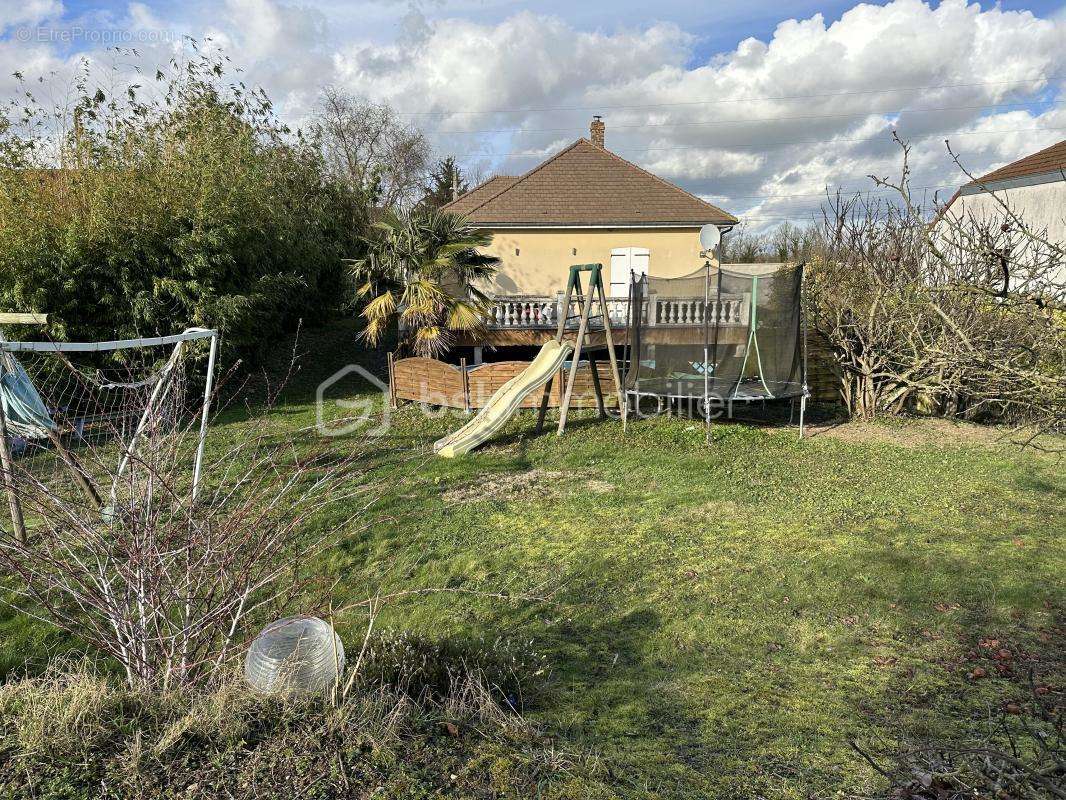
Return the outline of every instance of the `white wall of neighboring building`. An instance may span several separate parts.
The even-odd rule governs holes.
[[[1047,229],[1047,239],[1066,248],[1066,179],[1054,182],[996,190],[995,194],[1007,203],[1011,208],[1030,228],[1035,234]],[[1001,221],[1005,215],[1003,209],[992,196],[983,192],[975,194],[962,194],[954,200],[946,213],[960,221],[965,221],[972,216],[981,221]]]

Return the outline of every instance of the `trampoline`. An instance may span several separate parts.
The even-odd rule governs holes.
[[[628,411],[640,412],[643,402],[653,400],[660,414],[666,404],[690,404],[709,426],[712,418],[724,412],[731,417],[734,404],[783,400],[799,401],[801,436],[807,390],[804,326],[802,316],[803,265],[734,265],[721,269],[706,265],[692,274],[674,279],[633,274],[630,289],[625,384]]]

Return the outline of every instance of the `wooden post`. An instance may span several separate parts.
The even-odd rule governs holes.
[[[591,373],[591,377],[598,413],[601,419],[607,418],[607,414],[598,372],[598,368],[594,354],[594,350],[590,348],[587,356]]]
[[[613,335],[610,322],[606,315],[607,309],[607,303],[601,274],[597,273],[599,295],[602,309],[604,313],[605,329],[605,335],[612,375],[614,381],[620,412],[623,408],[625,403],[614,344]]]
[[[77,459],[63,444],[60,436],[54,431],[49,430],[47,434],[54,447],[72,474],[79,487],[88,500],[98,509],[103,508],[103,503],[97,491],[91,482],[86,472]]]
[[[398,409],[398,404],[396,394],[396,388],[394,366],[394,353],[390,351],[387,355],[389,391],[390,397],[390,405],[392,409]]]
[[[6,313],[0,313],[0,325],[13,324],[47,325],[48,321],[48,315],[35,313]]]
[[[574,287],[576,273],[571,269],[564,300],[562,293],[559,294],[558,307],[559,311],[556,337],[556,341],[562,342],[564,337],[569,309]],[[542,396],[535,431],[538,434],[542,432],[545,420],[554,378],[546,382]],[[563,372],[560,368],[558,384],[561,392],[563,384]],[[562,405],[562,395],[560,395],[560,409]]]
[[[464,413],[470,414],[471,408],[469,382],[469,377],[467,371],[467,362],[465,358],[460,358],[460,364],[461,376],[462,380],[463,402]]]
[[[2,402],[0,402],[0,468],[3,474],[3,481],[8,500],[10,514],[14,533],[18,541],[24,545],[27,541],[27,534],[23,515],[15,487],[15,479],[9,445],[9,440],[6,417]]]
[[[18,541],[24,545],[28,541],[24,518],[15,487],[15,477],[10,450],[6,416],[2,402],[0,402],[0,469],[8,501],[13,530]],[[44,325],[48,324],[48,315],[33,312],[23,313],[6,313],[0,313],[0,325],[9,324],[21,324]],[[8,354],[4,353],[4,368],[8,369]]]
[[[565,429],[569,407],[572,397],[578,367],[586,333],[594,294],[591,283],[599,273],[594,273],[590,278],[590,285],[585,295],[581,313],[571,368],[560,410],[560,416],[557,434],[561,436]],[[577,288],[580,289],[580,278],[577,276]]]

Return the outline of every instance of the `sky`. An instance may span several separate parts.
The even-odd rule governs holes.
[[[501,0],[208,0],[125,2],[97,0],[0,0],[0,99],[18,92],[15,71],[61,90],[79,59],[116,65],[112,44],[135,46],[143,68],[167,63],[186,35],[211,42],[245,70],[245,81],[263,86],[282,117],[296,127],[310,120],[325,85],[389,104],[428,134],[437,155],[454,154],[471,174],[521,174],[578,137],[587,135],[592,114],[604,116],[607,148],[739,216],[754,230],[815,218],[827,191],[870,191],[869,175],[896,176],[900,161],[893,130],[911,143],[912,182],[917,194],[948,196],[966,178],[945,152],[948,139],[968,169],[977,175],[1066,138],[1066,0],[832,2],[587,0],[520,3]]]

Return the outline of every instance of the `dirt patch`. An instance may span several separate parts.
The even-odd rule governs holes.
[[[999,428],[937,418],[923,418],[870,423],[860,422],[844,422],[818,423],[806,426],[806,435],[812,438],[824,437],[837,439],[851,443],[882,443],[905,447],[919,447],[931,445],[1001,447],[1009,443],[1007,432]]]
[[[581,489],[597,494],[604,494],[614,490],[615,486],[607,481],[582,477],[579,473],[535,469],[520,473],[512,473],[481,477],[477,481],[451,489],[444,493],[443,498],[446,504],[463,504],[489,499],[528,499],[553,496]]]

